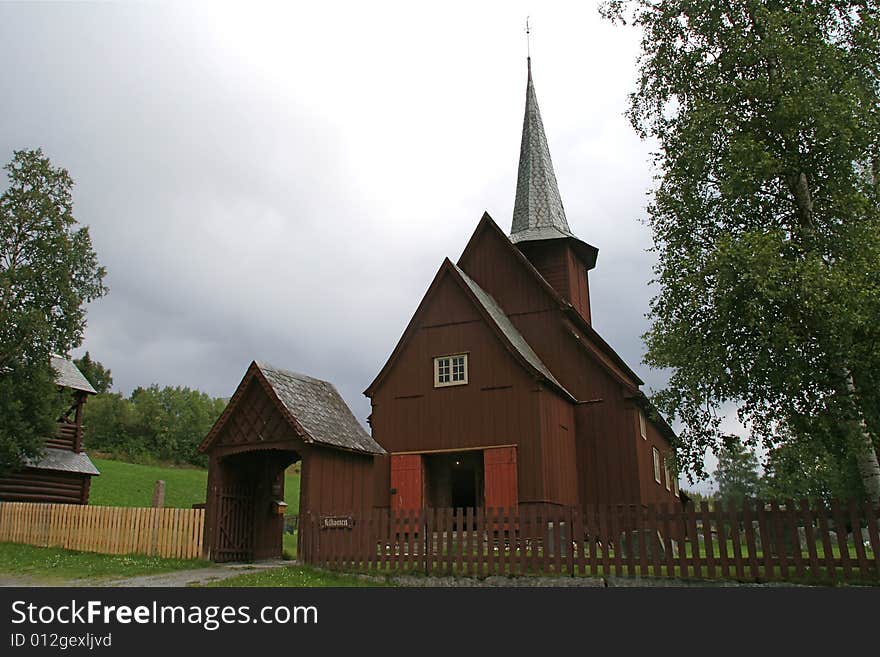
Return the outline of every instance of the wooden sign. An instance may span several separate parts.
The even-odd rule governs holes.
[[[321,516],[320,521],[320,527],[322,530],[337,529],[353,529],[354,524],[354,520],[352,516]]]

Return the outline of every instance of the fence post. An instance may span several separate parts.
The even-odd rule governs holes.
[[[165,501],[165,480],[158,480],[155,482],[151,506],[155,508],[160,508],[164,507]]]

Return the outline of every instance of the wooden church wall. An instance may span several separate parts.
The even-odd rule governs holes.
[[[578,469],[580,473],[579,499],[585,502],[638,502],[641,498],[639,480],[633,475],[641,468],[636,452],[637,429],[632,424],[633,405],[625,399],[625,391],[621,382],[595,361],[573,335],[571,329],[557,311],[514,316],[514,324],[562,384],[581,402],[576,411],[576,442],[578,453]]]
[[[508,238],[485,226],[473,239],[461,261],[461,267],[496,299],[531,346],[560,382],[581,402],[574,411],[574,435],[577,469],[577,498],[583,503],[636,502],[641,499],[640,482],[634,475],[641,467],[636,448],[637,431],[632,425],[633,405],[626,400],[621,382],[595,360],[600,360],[626,378],[611,358],[597,349],[592,357],[571,333],[574,328],[555,305],[548,293],[504,242]],[[561,263],[557,283],[568,282],[576,259],[572,254],[564,267]],[[547,449],[547,460],[554,460],[553,445],[560,444],[551,442]],[[588,293],[585,288],[581,302],[588,306]],[[586,271],[578,285],[587,286]],[[588,339],[579,333],[581,341]]]
[[[637,429],[639,437],[636,442],[636,450],[638,458],[639,478],[641,485],[641,498],[647,502],[660,503],[669,503],[678,502],[678,498],[674,493],[673,484],[668,491],[665,485],[664,458],[669,456],[672,450],[669,444],[656,427],[646,420],[646,439],[642,439]],[[654,478],[653,453],[653,448],[657,449],[661,456],[661,483],[657,484]],[[633,420],[638,427],[638,409],[634,409],[632,414]]]
[[[373,472],[373,456],[315,446],[309,446],[304,454],[302,467],[300,513],[328,514],[370,509],[374,503]]]
[[[577,505],[580,498],[577,465],[575,406],[550,391],[546,391],[540,394],[541,430],[543,497],[547,503],[569,506]]]
[[[511,250],[510,245],[501,241],[509,238],[498,234],[491,227],[483,227],[475,237],[460,261],[460,267],[485,290],[490,294],[509,316],[553,309],[556,304],[547,291],[524,266],[520,259]]]
[[[513,358],[452,278],[445,277],[419,319],[419,326],[374,394],[370,421],[374,437],[389,453],[477,448],[495,445],[518,444],[519,491],[521,500],[544,499],[543,474],[541,466],[539,386]],[[441,355],[468,352],[468,385],[434,388],[433,357]],[[389,505],[389,463],[387,457],[377,457],[375,480],[376,503],[381,506]]]

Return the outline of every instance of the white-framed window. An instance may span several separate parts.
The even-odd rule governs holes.
[[[638,413],[639,419],[639,428],[641,437],[645,440],[647,440],[646,419],[643,410],[639,409]]]
[[[653,458],[654,476],[655,480],[657,484],[662,484],[661,473],[661,456],[659,451],[656,447],[652,447]]]
[[[679,490],[678,475],[674,473],[673,478],[673,492],[676,497],[679,497]]]
[[[468,384],[468,354],[454,354],[434,358],[434,383],[435,387],[441,387]]]
[[[667,491],[672,491],[672,476],[670,468],[665,457],[663,460],[664,465],[665,481],[665,487]]]

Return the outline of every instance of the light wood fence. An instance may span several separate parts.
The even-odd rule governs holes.
[[[192,559],[201,557],[205,509],[140,508],[38,503],[0,502],[0,542],[7,542],[109,554],[141,554],[160,557]]]

